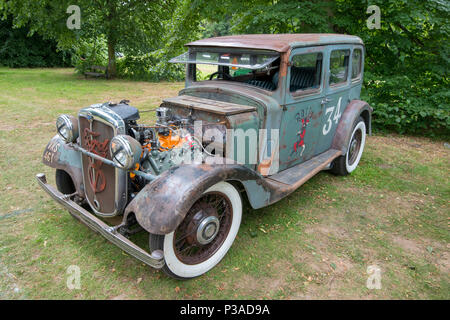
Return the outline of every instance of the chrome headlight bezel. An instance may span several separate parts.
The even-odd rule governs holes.
[[[126,135],[118,135],[113,137],[110,143],[110,153],[112,161],[119,167],[122,169],[127,170],[133,169],[140,159],[142,152],[142,148],[140,143],[136,140],[130,136]]]
[[[75,142],[79,135],[78,128],[78,123],[76,118],[72,116],[64,114],[58,117],[56,121],[56,130],[58,135],[66,142]]]

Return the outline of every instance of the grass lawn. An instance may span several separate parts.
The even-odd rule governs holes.
[[[449,243],[450,151],[441,141],[395,135],[369,137],[359,168],[351,176],[337,177],[325,172],[320,173],[291,195],[274,205],[258,210],[245,209],[240,232],[229,253],[217,267],[202,277],[189,281],[176,281],[132,258],[75,220],[36,185],[35,174],[43,171],[54,184],[54,170],[43,165],[41,159],[44,148],[55,132],[54,121],[60,113],[76,114],[79,109],[93,103],[126,99],[143,111],[158,106],[162,98],[176,95],[183,83],[152,83],[123,81],[87,80],[74,74],[72,69],[0,69],[0,192],[0,299],[249,299],[341,299],[345,298],[368,299],[450,299],[450,247]],[[67,269],[72,264],[81,268],[81,290],[69,290],[66,285]],[[377,265],[381,271],[381,290],[366,288],[367,267]],[[143,119],[150,120],[152,113],[142,113]]]

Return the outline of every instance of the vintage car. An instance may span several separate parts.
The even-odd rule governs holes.
[[[44,173],[36,175],[39,185],[76,218],[131,255],[150,266],[164,270],[169,276],[184,279],[200,276],[218,264],[230,248],[238,233],[242,216],[243,198],[254,209],[270,205],[287,196],[320,171],[327,170],[339,175],[348,175],[358,166],[365,144],[366,134],[370,134],[372,109],[366,102],[359,100],[363,77],[364,45],[360,37],[335,34],[263,34],[217,37],[188,43],[187,52],[169,61],[186,65],[185,87],[178,96],[165,99],[156,110],[155,124],[140,124],[138,109],[129,105],[127,100],[95,104],[80,110],[77,116],[61,115],[56,121],[56,134],[46,146],[42,163],[56,169],[56,188],[48,184]],[[138,231],[149,235],[149,249],[131,240]]]

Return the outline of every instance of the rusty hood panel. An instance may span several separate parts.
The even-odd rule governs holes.
[[[279,109],[279,104],[276,98],[257,88],[231,83],[224,81],[203,81],[205,82],[200,82],[181,90],[178,95],[182,96],[185,95],[198,97],[216,101],[226,102],[228,103],[240,105],[241,108],[245,106],[250,107],[262,107],[266,109],[272,108]],[[266,111],[263,113],[267,113],[267,109]]]

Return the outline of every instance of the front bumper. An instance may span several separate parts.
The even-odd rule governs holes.
[[[158,269],[162,268],[165,264],[163,254],[163,252],[159,250],[154,251],[150,254],[139,247],[118,232],[116,227],[111,227],[93,215],[63,194],[47,183],[45,174],[41,173],[36,175],[36,178],[40,186],[55,200],[70,212],[76,218],[93,230],[99,233],[108,240],[119,247],[126,252],[139,260],[152,267]]]

